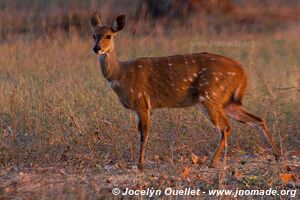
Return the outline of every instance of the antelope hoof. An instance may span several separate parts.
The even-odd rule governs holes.
[[[139,164],[138,167],[139,171],[143,172],[144,170],[144,164]]]

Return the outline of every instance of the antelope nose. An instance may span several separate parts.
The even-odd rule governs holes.
[[[98,45],[94,47],[93,50],[96,54],[101,50],[100,45],[99,47]]]

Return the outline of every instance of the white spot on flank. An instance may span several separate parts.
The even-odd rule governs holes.
[[[188,61],[183,62],[187,65],[188,65]]]
[[[204,96],[208,99],[210,99],[209,95]]]
[[[142,65],[138,65],[139,68],[142,68],[144,66]]]
[[[235,76],[237,74],[234,72],[227,72],[228,76],[229,75]]]
[[[214,92],[211,93],[215,96],[216,96],[218,95]]]
[[[206,69],[207,68],[203,68],[202,71],[205,71]]]
[[[200,87],[204,86],[204,84],[200,83],[199,85]]]
[[[207,81],[203,84],[208,85],[210,83]]]
[[[176,90],[176,91],[180,91],[177,87]]]
[[[196,63],[196,60],[194,59],[193,58],[192,63]]]
[[[210,60],[217,60],[215,58],[211,58]]]
[[[132,92],[134,92],[134,89],[132,88],[129,90]]]
[[[221,91],[225,90],[224,89],[224,86],[222,84],[220,87]]]
[[[187,88],[185,87],[180,88],[183,89],[183,90]]]
[[[172,66],[172,63],[168,63],[168,66]]]
[[[183,79],[184,82],[187,82],[187,79]]]
[[[214,80],[219,81],[219,78],[217,77],[214,78],[216,79]]]
[[[223,74],[224,73],[218,72],[218,74],[222,76]]]
[[[142,94],[140,92],[138,95],[138,98],[141,98],[142,96]]]
[[[170,85],[173,87],[176,85],[172,83]]]
[[[191,83],[193,80],[192,78],[188,78],[188,79]]]
[[[195,73],[192,74],[194,75],[192,76],[197,77],[197,74]]]

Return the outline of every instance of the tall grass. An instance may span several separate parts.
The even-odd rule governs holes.
[[[76,36],[67,37],[58,34],[55,38],[44,37],[33,40],[20,39],[6,43],[0,45],[0,122],[1,126],[0,135],[0,165],[4,166],[11,162],[33,162],[50,163],[61,158],[67,149],[80,157],[87,156],[93,158],[93,163],[103,164],[104,158],[111,157],[127,161],[137,158],[138,148],[137,134],[135,122],[129,111],[124,109],[118,101],[116,96],[101,75],[96,57],[92,52],[92,40],[87,39]],[[179,28],[173,30],[171,34],[167,35],[159,33],[141,37],[133,37],[127,30],[118,35],[115,44],[118,53],[121,60],[130,59],[141,56],[154,56],[207,51],[224,55],[239,61],[244,65],[250,78],[250,84],[245,100],[246,107],[265,118],[273,133],[276,134],[272,111],[276,110],[279,114],[279,127],[282,131],[284,149],[289,150],[299,145],[299,114],[297,110],[299,106],[299,50],[300,44],[296,30],[291,29],[285,32],[265,35],[257,35],[247,36],[238,34],[230,35],[223,35],[217,34],[211,35],[202,34],[186,35],[184,30]],[[219,135],[196,107],[186,109],[169,109],[155,110],[151,116],[152,122],[148,155],[149,161],[154,161],[158,158],[166,162],[176,162],[181,157],[193,152],[204,155],[211,155],[218,142]],[[256,152],[259,146],[265,146],[256,132],[244,125],[234,123],[234,129],[230,141],[229,149],[242,153],[249,151]],[[251,41],[253,46],[194,46],[195,42],[228,41]],[[258,74],[262,77],[275,99],[275,104],[271,106],[269,98],[260,80]]]

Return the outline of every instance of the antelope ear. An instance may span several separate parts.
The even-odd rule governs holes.
[[[126,18],[124,14],[123,14],[121,15],[120,15],[115,19],[114,20],[111,28],[113,32],[117,32],[122,30],[124,28],[125,24],[125,20]]]
[[[92,27],[94,27],[98,25],[101,25],[102,23],[101,19],[98,12],[97,12],[93,13],[93,14],[91,18],[91,23]]]

